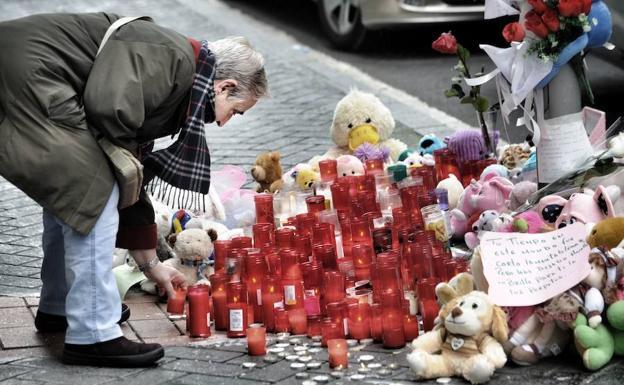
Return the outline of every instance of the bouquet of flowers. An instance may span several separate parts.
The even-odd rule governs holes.
[[[516,22],[507,24],[503,30],[503,36],[509,42],[515,41],[519,42],[524,40],[526,35],[525,29],[533,34],[528,53],[536,53],[541,60],[555,62],[564,48],[577,39],[584,33],[592,30],[588,17],[592,4],[592,0],[527,0],[533,9],[527,12],[524,17],[524,23]]]

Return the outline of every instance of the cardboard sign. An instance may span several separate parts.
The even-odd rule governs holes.
[[[486,232],[481,239],[481,252],[485,276],[489,284],[488,294],[494,303],[500,306],[526,306],[539,304],[577,285],[590,273],[591,268],[588,260],[590,249],[586,241],[586,230],[583,224],[577,223],[555,231],[541,234],[500,233]]]

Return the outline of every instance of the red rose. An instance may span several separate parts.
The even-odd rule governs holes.
[[[589,7],[586,6],[587,0],[559,0],[558,9],[561,15],[565,17],[575,17],[579,15],[584,12],[586,8],[589,9],[591,8],[591,0],[589,0]]]
[[[583,6],[583,11],[582,11],[585,15],[589,15],[589,13],[591,10],[592,4],[592,0],[582,0]]]
[[[545,25],[547,26],[550,31],[555,32],[559,30],[560,26],[560,22],[558,16],[559,16],[557,12],[553,9],[548,9],[542,16],[542,20]]]
[[[513,41],[519,42],[523,40],[525,36],[525,31],[523,27],[520,23],[517,22],[507,23],[502,32],[503,36],[506,40],[506,41],[511,43]]]
[[[439,38],[432,43],[432,48],[437,51],[442,53],[449,54],[455,54],[457,51],[457,43],[456,39],[451,32],[446,33],[442,33]]]
[[[543,14],[548,8],[544,2],[544,0],[528,0],[528,2],[538,14]]]
[[[537,36],[542,39],[547,37],[549,33],[549,29],[544,23],[539,15],[534,11],[528,11],[525,16],[525,28],[533,33]]]

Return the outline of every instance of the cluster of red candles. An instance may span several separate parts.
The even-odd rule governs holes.
[[[460,162],[457,158],[456,154],[447,148],[434,151],[433,156],[434,155],[436,176],[438,180],[446,179],[451,173],[456,175],[460,181],[464,186],[468,186],[472,179],[479,180],[482,172],[487,166],[498,163],[495,158],[485,159],[473,161]]]
[[[264,345],[265,332],[288,332],[299,335],[321,336],[323,347],[333,340],[340,341],[348,337],[355,339],[373,339],[390,348],[399,348],[419,335],[418,313],[421,317],[426,331],[430,329],[439,310],[434,290],[437,283],[448,280],[468,267],[466,262],[452,259],[445,244],[438,240],[434,232],[424,230],[421,208],[432,203],[430,192],[436,187],[436,172],[431,166],[413,169],[406,183],[379,186],[376,182],[385,172],[381,161],[366,161],[366,175],[337,177],[335,160],[320,161],[321,179],[330,185],[333,210],[327,210],[324,196],[314,195],[306,199],[307,212],[289,218],[285,226],[275,229],[273,210],[273,196],[268,193],[255,195],[256,219],[252,237],[239,236],[229,240],[215,240],[215,273],[211,277],[211,305],[204,288],[190,288],[188,314],[190,336],[202,337],[211,334],[205,323],[212,313],[216,330],[226,331],[229,338],[248,336],[249,354],[264,354],[265,350],[256,345]],[[391,208],[391,218],[384,218],[376,196],[380,188],[398,190],[401,206]]]

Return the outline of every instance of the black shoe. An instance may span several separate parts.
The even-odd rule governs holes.
[[[131,341],[122,336],[113,340],[87,345],[64,344],[62,360],[65,364],[76,365],[86,365],[102,367],[142,367],[153,366],[160,359],[164,356],[164,350],[161,345],[157,344],[140,343]]]
[[[67,321],[65,316],[54,315],[42,312],[38,310],[35,319],[35,326],[39,332],[46,333],[51,333],[64,332],[67,328]],[[128,320],[130,316],[130,309],[126,304],[122,303],[121,308],[121,316],[118,325]]]

